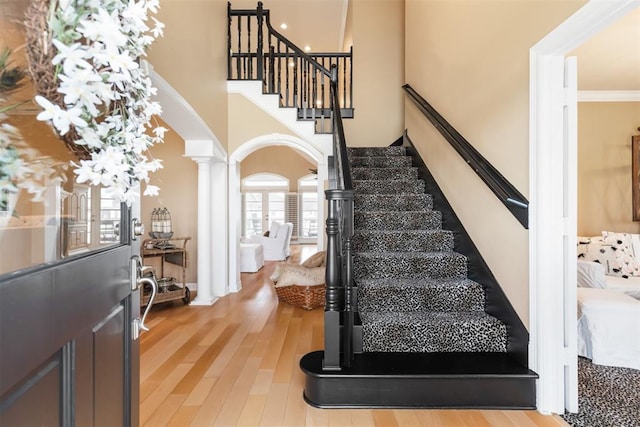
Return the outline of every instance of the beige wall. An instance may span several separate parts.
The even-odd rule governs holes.
[[[353,82],[355,118],[344,121],[347,146],[382,146],[389,145],[402,135],[403,128],[403,95],[401,87],[404,83],[404,69],[403,65],[404,53],[403,42],[404,14],[404,2],[400,0],[351,0],[351,34],[353,42]]]
[[[308,169],[316,169],[317,165],[308,160],[295,150],[287,147],[275,146],[260,149],[247,156],[241,163],[241,178],[258,173],[271,173],[283,176],[289,180],[289,191],[293,192],[297,192],[297,181],[302,177],[313,173]]]
[[[231,155],[238,147],[254,138],[275,133],[294,135],[290,130],[254,104],[242,95],[238,94],[229,94],[228,99],[229,135],[228,151]]]
[[[148,59],[158,73],[183,96],[203,119],[225,147],[227,142],[227,94],[226,90],[227,66],[226,46],[227,28],[227,2],[216,0],[163,0],[157,18],[165,24],[164,37],[158,39],[152,46],[148,54]]]
[[[578,103],[578,235],[585,236],[600,235],[601,231],[610,231],[634,233],[640,233],[640,222],[632,222],[632,202],[631,137],[638,134],[636,129],[640,123],[640,102],[609,102],[607,103]]]
[[[582,5],[584,1],[437,1],[407,0],[405,14],[405,61],[406,81],[424,97],[509,180],[526,196],[528,192],[529,49]],[[405,125],[414,143],[524,323],[528,324],[529,317],[528,258],[528,233],[415,108],[407,100],[405,116]]]
[[[189,265],[187,271],[187,283],[196,283],[197,263],[197,166],[195,162],[188,158],[183,157],[184,151],[184,142],[174,131],[169,131],[165,136],[165,143],[154,146],[150,151],[154,158],[161,159],[164,167],[151,176],[150,184],[160,186],[160,194],[156,197],[141,197],[141,218],[146,230],[151,230],[151,214],[154,208],[166,207],[171,214],[174,237],[192,237],[187,245]],[[181,273],[176,267],[170,266],[173,270],[165,271],[165,275],[178,278]],[[157,266],[157,259],[150,258],[144,260]]]

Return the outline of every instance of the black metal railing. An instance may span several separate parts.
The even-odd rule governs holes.
[[[415,103],[418,108],[475,172],[522,225],[526,229],[528,229],[528,200],[485,158],[450,124],[417,92],[408,84],[402,86],[411,100]]]
[[[262,80],[264,93],[276,93],[280,95],[281,106],[298,108],[298,118],[315,119],[322,131],[327,123],[333,136],[333,155],[329,159],[329,189],[325,192],[328,203],[328,213],[326,222],[327,244],[326,269],[326,293],[323,368],[327,370],[340,370],[343,366],[350,367],[353,359],[353,335],[355,312],[355,291],[353,287],[351,242],[353,234],[353,189],[343,124],[343,112],[352,113],[351,64],[351,53],[327,54],[308,54],[272,28],[269,22],[269,13],[259,1],[257,10],[232,10],[230,2],[228,9],[228,79],[233,80]],[[263,24],[267,29],[267,44],[264,43]]]
[[[263,92],[273,94],[280,94],[280,107],[298,108],[298,120],[316,120],[316,131],[322,133],[332,133],[331,125],[330,86],[331,73],[321,71],[337,69],[337,93],[343,118],[353,117],[352,62],[352,51],[335,53],[306,53],[290,41],[271,26],[269,10],[263,8],[262,2],[258,2],[257,10],[232,10],[229,2],[228,13],[228,31],[227,44],[229,54],[227,71],[229,80],[259,80],[263,82]]]

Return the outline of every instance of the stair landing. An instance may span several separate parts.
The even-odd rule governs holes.
[[[475,353],[460,352],[438,353],[396,353],[380,352],[356,354],[352,366],[338,371],[322,371],[323,351],[307,353],[300,361],[300,366],[305,375],[304,399],[310,405],[323,408],[441,408],[506,409],[535,409],[535,384],[539,375],[516,362],[506,353]]]

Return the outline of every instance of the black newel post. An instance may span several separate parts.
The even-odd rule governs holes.
[[[340,370],[340,321],[342,305],[343,289],[341,285],[341,264],[339,235],[338,204],[341,190],[327,190],[325,194],[329,204],[328,216],[326,222],[327,243],[326,286],[326,297],[324,325],[324,349],[323,370]]]

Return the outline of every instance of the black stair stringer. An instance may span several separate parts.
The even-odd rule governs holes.
[[[496,409],[535,409],[535,387],[537,374],[517,362],[507,353],[368,353],[356,354],[351,367],[336,371],[322,371],[323,351],[317,351],[304,355],[300,362],[300,366],[305,375],[304,400],[311,405],[322,408],[439,408]]]
[[[440,211],[442,215],[442,223],[443,229],[451,230],[454,234],[454,251],[463,254],[467,257],[468,278],[481,284],[485,291],[485,311],[500,320],[506,325],[508,334],[507,353],[515,360],[524,366],[528,366],[528,352],[529,334],[527,330],[488,266],[457,216],[413,144],[405,130],[403,137],[403,141],[407,154],[413,158],[413,166],[418,168],[418,176],[425,182],[425,193],[431,194],[433,198],[433,209]]]

